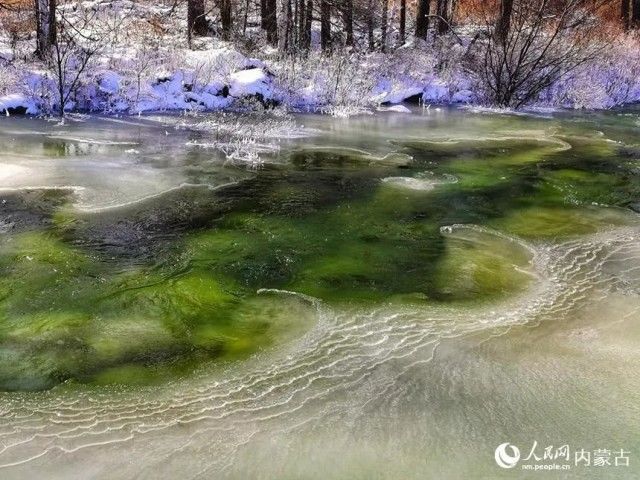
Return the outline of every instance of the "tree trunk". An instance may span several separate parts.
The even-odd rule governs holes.
[[[61,119],[64,119],[65,113],[65,90],[66,78],[64,64],[64,59],[62,54],[61,56],[60,45],[58,44],[53,44],[53,50],[52,54],[55,54],[55,58],[54,56],[58,87],[59,107],[59,115]]]
[[[297,46],[300,50],[304,48],[305,40],[305,29],[306,11],[306,7],[305,0],[298,0],[298,14],[297,18],[298,36]]]
[[[267,39],[268,43],[274,47],[278,45],[278,34],[277,11],[277,0],[265,0],[265,14],[263,20],[267,34]]]
[[[431,0],[418,0],[417,10],[416,17],[416,37],[423,39],[426,39],[428,34]]]
[[[634,29],[640,27],[640,0],[622,0],[621,9],[622,18],[625,29]]]
[[[449,31],[452,20],[453,6],[453,0],[437,0],[437,7],[436,11],[438,16],[437,25],[437,29],[436,31],[437,35],[441,35],[445,34]]]
[[[370,51],[373,51],[375,48],[374,25],[375,7],[374,0],[369,0],[368,4],[367,21],[368,45]]]
[[[313,0],[307,0],[306,15],[304,21],[305,26],[304,39],[304,43],[303,48],[307,51],[309,51],[311,47],[311,37],[313,17]]]
[[[343,16],[343,20],[346,36],[346,46],[354,46],[353,27],[353,4],[352,0],[343,0],[342,11]]]
[[[220,9],[221,21],[223,36],[224,40],[228,40],[231,38],[232,24],[232,9],[231,0],[220,0]]]
[[[320,10],[321,20],[321,44],[322,50],[326,52],[331,50],[331,5],[328,0],[321,0]]]
[[[280,21],[281,23],[278,38],[278,43],[280,51],[284,53],[290,53],[292,50],[294,28],[293,23],[293,10],[291,2],[293,0],[282,0],[282,11],[280,17]]]
[[[401,45],[405,43],[406,33],[406,0],[400,0],[399,21],[399,39]]]
[[[57,39],[57,31],[56,8],[57,4],[56,0],[49,0],[49,30],[48,34],[49,40],[49,44],[52,45],[56,43]]]
[[[189,39],[195,36],[205,36],[208,31],[208,27],[205,15],[205,4],[204,0],[188,0],[188,13],[187,11],[188,31]]]
[[[268,31],[267,20],[268,13],[267,0],[260,0],[260,5],[261,23],[261,27],[263,30]]]
[[[56,17],[55,13],[56,5],[56,0],[35,0],[36,27],[37,31],[37,46],[36,53],[40,58],[44,58],[50,50],[51,46],[55,44],[56,40]]]
[[[287,12],[285,16],[286,20],[286,29],[285,36],[287,48],[289,52],[293,51],[294,45],[295,30],[295,26],[292,7],[292,0],[286,0],[286,12]],[[297,5],[296,8],[297,11]]]
[[[382,0],[383,4],[382,15],[381,32],[381,36],[380,49],[383,53],[386,49],[387,35],[388,11],[388,0]]]
[[[250,0],[245,0],[244,10],[244,14],[242,31],[242,35],[245,36],[248,22],[248,18],[250,7]],[[262,25],[261,26],[261,28],[265,28]]]
[[[495,37],[497,42],[504,44],[506,41],[509,33],[513,8],[513,0],[501,0],[500,9],[500,14],[497,22],[495,28]]]

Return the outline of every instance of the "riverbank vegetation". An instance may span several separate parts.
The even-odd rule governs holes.
[[[0,4],[0,110],[7,114],[24,113],[64,114],[73,111],[137,113],[164,110],[262,109],[282,105],[289,109],[348,115],[407,100],[423,104],[458,103],[505,108],[541,107],[608,108],[640,100],[640,45],[636,29],[640,22],[640,3],[633,0],[505,0],[486,2],[475,0],[420,0],[415,3],[404,0],[260,0],[180,0],[128,1],[3,0]]]

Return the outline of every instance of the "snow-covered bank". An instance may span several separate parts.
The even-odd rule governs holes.
[[[482,90],[473,74],[457,66],[442,69],[435,54],[418,49],[390,54],[351,55],[345,59],[323,57],[314,55],[295,66],[292,61],[270,59],[260,60],[244,56],[228,44],[206,50],[180,52],[185,59],[168,72],[164,62],[142,74],[126,67],[127,61],[102,58],[82,79],[66,106],[69,111],[134,114],[152,111],[183,111],[220,110],[255,105],[269,106],[282,105],[292,109],[324,112],[355,111],[397,104],[408,101],[429,104],[483,104]],[[573,73],[543,93],[539,101],[540,106],[571,108],[610,108],[621,104],[640,101],[640,50],[620,47],[615,57],[599,60]],[[56,111],[56,82],[51,75],[34,64],[24,63],[12,68],[13,81],[4,83],[0,97],[0,114],[48,114]]]
[[[268,107],[279,105],[298,110],[328,112],[334,107],[343,107],[340,111],[353,111],[397,104],[407,101],[418,103],[469,103],[475,100],[471,79],[461,71],[447,79],[435,73],[436,57],[420,51],[422,62],[430,65],[411,65],[409,56],[419,51],[390,55],[375,54],[363,55],[352,54],[346,57],[324,57],[315,53],[305,60],[257,59],[242,55],[230,44],[211,41],[210,48],[194,51],[187,50],[170,53],[183,59],[159,62],[141,72],[131,68],[136,62],[136,51],[129,52],[128,57],[96,59],[95,65],[83,75],[65,107],[69,111],[134,114],[152,111],[182,111],[221,110],[254,105]],[[34,63],[27,62],[12,67],[13,81],[5,83],[0,94],[0,113],[19,114],[48,114],[57,111],[56,99],[57,83],[53,75]]]
[[[119,17],[118,29],[100,38],[100,47],[69,92],[65,105],[67,111],[135,114],[153,111],[216,111],[229,109],[266,108],[280,105],[292,110],[323,112],[338,116],[389,108],[401,103],[488,105],[487,93],[480,76],[467,57],[470,35],[463,35],[463,42],[451,39],[434,42],[416,41],[386,53],[337,49],[332,56],[322,55],[316,47],[304,58],[281,57],[257,37],[253,47],[231,43],[210,37],[197,38],[188,49],[182,14],[166,15],[167,6],[117,0],[110,2],[89,1],[79,3],[84,8],[97,9],[101,14],[93,24]],[[533,106],[553,108],[580,108],[601,109],[640,101],[640,40],[628,34],[597,58],[581,66],[542,92]],[[16,44],[0,33],[0,114],[54,114],[60,111],[58,81],[54,67],[33,57],[33,40]],[[161,16],[166,23],[160,36],[142,20]],[[68,77],[73,78],[74,58],[70,59]],[[75,10],[68,10],[67,19],[80,14]]]

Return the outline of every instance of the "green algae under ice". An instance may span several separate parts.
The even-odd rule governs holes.
[[[294,147],[283,162],[248,175],[237,173],[238,180],[226,187],[180,189],[109,210],[79,211],[74,208],[78,195],[71,190],[18,190],[5,192],[6,229],[0,245],[0,388],[9,389],[47,389],[63,381],[145,383],[187,373],[200,361],[236,359],[263,349],[296,331],[301,333],[312,323],[284,314],[292,309],[290,297],[256,294],[261,288],[295,292],[332,304],[382,305],[386,302],[430,304],[482,303],[524,291],[531,279],[531,255],[523,241],[560,239],[636,222],[623,208],[635,199],[639,188],[633,167],[616,160],[616,146],[602,140],[549,134],[541,130],[522,130],[477,138],[413,140],[391,139],[396,152],[377,156],[354,147]],[[447,225],[472,224],[487,227],[481,232],[446,235]],[[307,306],[299,305],[297,315],[314,316]]]
[[[39,123],[39,133],[19,119],[11,119],[13,140],[0,157],[0,399],[10,437],[0,452],[0,463],[17,476],[40,470],[31,458],[63,463],[50,452],[64,451],[80,466],[95,462],[96,475],[109,475],[116,464],[123,478],[154,476],[160,464],[167,475],[224,471],[223,478],[323,478],[418,478],[460,478],[461,472],[499,479],[490,457],[499,442],[566,441],[589,443],[596,429],[606,448],[637,448],[637,429],[616,426],[640,424],[632,411],[621,409],[618,420],[601,409],[603,402],[635,402],[640,380],[624,373],[640,365],[633,349],[638,317],[640,156],[627,119],[614,113],[582,118],[559,114],[552,118],[448,111],[338,119],[296,116],[310,131],[310,137],[281,141],[257,168],[226,161],[219,152],[192,144],[205,134],[171,126],[175,117],[130,120],[127,128],[106,118],[59,127]],[[119,463],[113,452],[145,443],[126,443],[139,437],[166,454],[166,464],[143,456],[139,465]],[[94,130],[119,136],[122,146],[95,139]],[[288,445],[289,457],[274,447],[273,437]],[[584,372],[595,358],[601,369]],[[28,437],[27,422],[41,433]],[[403,458],[388,457],[390,444]]]

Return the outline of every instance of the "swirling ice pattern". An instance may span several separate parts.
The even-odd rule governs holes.
[[[4,477],[32,462],[59,460],[69,455],[82,455],[90,459],[96,448],[127,452],[155,445],[156,450],[145,466],[128,463],[126,467],[143,477],[148,470],[160,470],[186,453],[201,459],[188,473],[195,479],[214,472],[221,475],[234,464],[235,457],[255,435],[314,428],[338,411],[351,411],[350,421],[355,421],[373,408],[393,408],[394,390],[401,376],[415,367],[428,365],[442,339],[490,329],[507,329],[512,326],[549,320],[559,321],[573,309],[584,304],[593,292],[622,291],[636,295],[634,279],[640,276],[640,251],[637,228],[626,227],[554,245],[525,245],[533,251],[533,265],[536,279],[526,293],[497,305],[469,310],[446,307],[415,309],[386,306],[370,311],[333,311],[314,299],[304,298],[314,304],[318,314],[317,325],[302,338],[277,352],[265,353],[244,363],[231,366],[213,382],[206,374],[157,389],[149,389],[83,393],[2,394],[0,405],[0,476]],[[118,462],[118,453],[113,453],[109,461]]]

